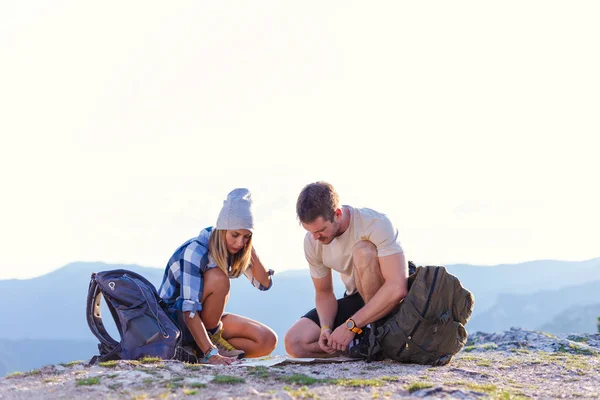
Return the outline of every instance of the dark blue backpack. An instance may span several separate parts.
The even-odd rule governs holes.
[[[158,357],[162,359],[181,359],[181,331],[169,316],[165,302],[159,296],[155,288],[150,282],[140,275],[131,271],[119,269],[92,274],[88,293],[86,315],[88,324],[92,332],[100,341],[98,346],[100,355],[92,357],[90,364],[105,361],[123,359],[129,359],[133,360],[145,357]],[[121,339],[120,343],[113,339],[108,333],[103,324],[100,305],[102,295],[115,321]]]

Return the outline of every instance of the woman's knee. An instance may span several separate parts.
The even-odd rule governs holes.
[[[218,268],[211,268],[203,273],[204,286],[205,290],[217,291],[221,292],[228,293],[230,289],[230,279],[223,271]]]
[[[261,334],[261,338],[262,346],[265,351],[265,355],[267,355],[274,351],[277,345],[278,339],[277,335],[274,331],[269,328],[265,328]]]

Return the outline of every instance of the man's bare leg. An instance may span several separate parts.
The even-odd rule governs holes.
[[[384,281],[381,271],[378,259],[376,246],[372,242],[363,240],[356,243],[353,249],[353,259],[355,274],[355,281],[358,291],[366,304],[383,285]]]
[[[334,357],[340,355],[336,353],[332,354],[324,352],[320,347],[318,341],[320,334],[320,328],[315,322],[308,318],[301,318],[289,329],[285,336],[284,340],[286,351],[290,356],[297,358],[317,358]]]

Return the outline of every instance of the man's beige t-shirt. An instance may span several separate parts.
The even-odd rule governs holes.
[[[310,271],[312,278],[321,278],[327,275],[330,269],[339,272],[346,289],[348,295],[356,293],[352,257],[352,251],[355,244],[362,240],[370,241],[376,246],[378,257],[382,257],[403,252],[401,245],[398,239],[398,232],[386,215],[367,208],[355,208],[348,206],[343,206],[351,212],[350,223],[346,231],[341,235],[333,239],[331,243],[325,245],[314,239],[310,231],[306,234],[304,242],[305,256],[309,264]]]

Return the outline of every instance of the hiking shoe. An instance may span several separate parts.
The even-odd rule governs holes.
[[[217,348],[220,355],[226,357],[234,357],[240,359],[245,357],[245,352],[242,350],[238,350],[222,337],[223,327],[221,323],[218,330],[213,334],[208,336],[212,342]]]

